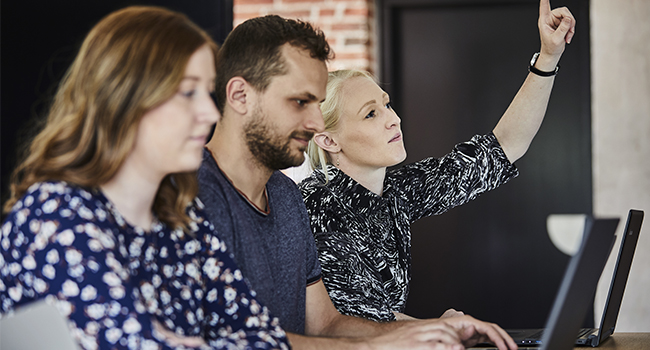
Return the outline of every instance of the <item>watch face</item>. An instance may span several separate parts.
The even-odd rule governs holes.
[[[540,53],[538,52],[536,52],[533,56],[530,62],[530,65],[531,67],[535,65],[537,59]]]

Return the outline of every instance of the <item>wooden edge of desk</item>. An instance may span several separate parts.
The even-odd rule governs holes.
[[[650,349],[650,332],[646,333],[620,333],[616,332],[595,349],[612,350],[646,350]],[[497,349],[494,347],[475,347],[469,349],[482,349],[480,350]],[[528,349],[535,350],[535,349],[539,350],[539,347],[520,347],[519,350]],[[575,347],[576,350],[583,350],[590,349],[590,347]]]

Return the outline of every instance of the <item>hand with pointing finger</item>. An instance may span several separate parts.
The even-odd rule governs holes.
[[[540,0],[538,27],[540,35],[541,45],[540,56],[536,65],[537,68],[543,71],[552,71],[558,63],[566,45],[570,43],[575,33],[576,20],[568,8],[564,7],[558,8],[551,10],[550,4],[550,0]]]

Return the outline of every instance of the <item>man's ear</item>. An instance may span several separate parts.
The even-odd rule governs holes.
[[[336,153],[340,152],[341,148],[335,140],[330,132],[324,132],[320,133],[316,133],[313,138],[314,142],[320,147],[324,150],[330,153]]]
[[[236,112],[243,115],[247,113],[249,107],[248,104],[250,101],[250,96],[247,95],[251,91],[251,87],[245,79],[241,77],[237,76],[230,79],[226,86],[226,96],[227,104]]]

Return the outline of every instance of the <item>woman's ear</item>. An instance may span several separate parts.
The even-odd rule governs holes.
[[[250,92],[250,86],[244,78],[238,76],[230,79],[226,86],[226,93],[227,105],[236,112],[243,115],[247,113],[248,109],[247,102],[249,102],[248,95],[249,90]]]
[[[341,148],[338,143],[334,140],[333,135],[329,132],[324,132],[320,133],[316,133],[313,138],[315,143],[321,148],[326,151],[330,153],[335,153],[340,152]]]

